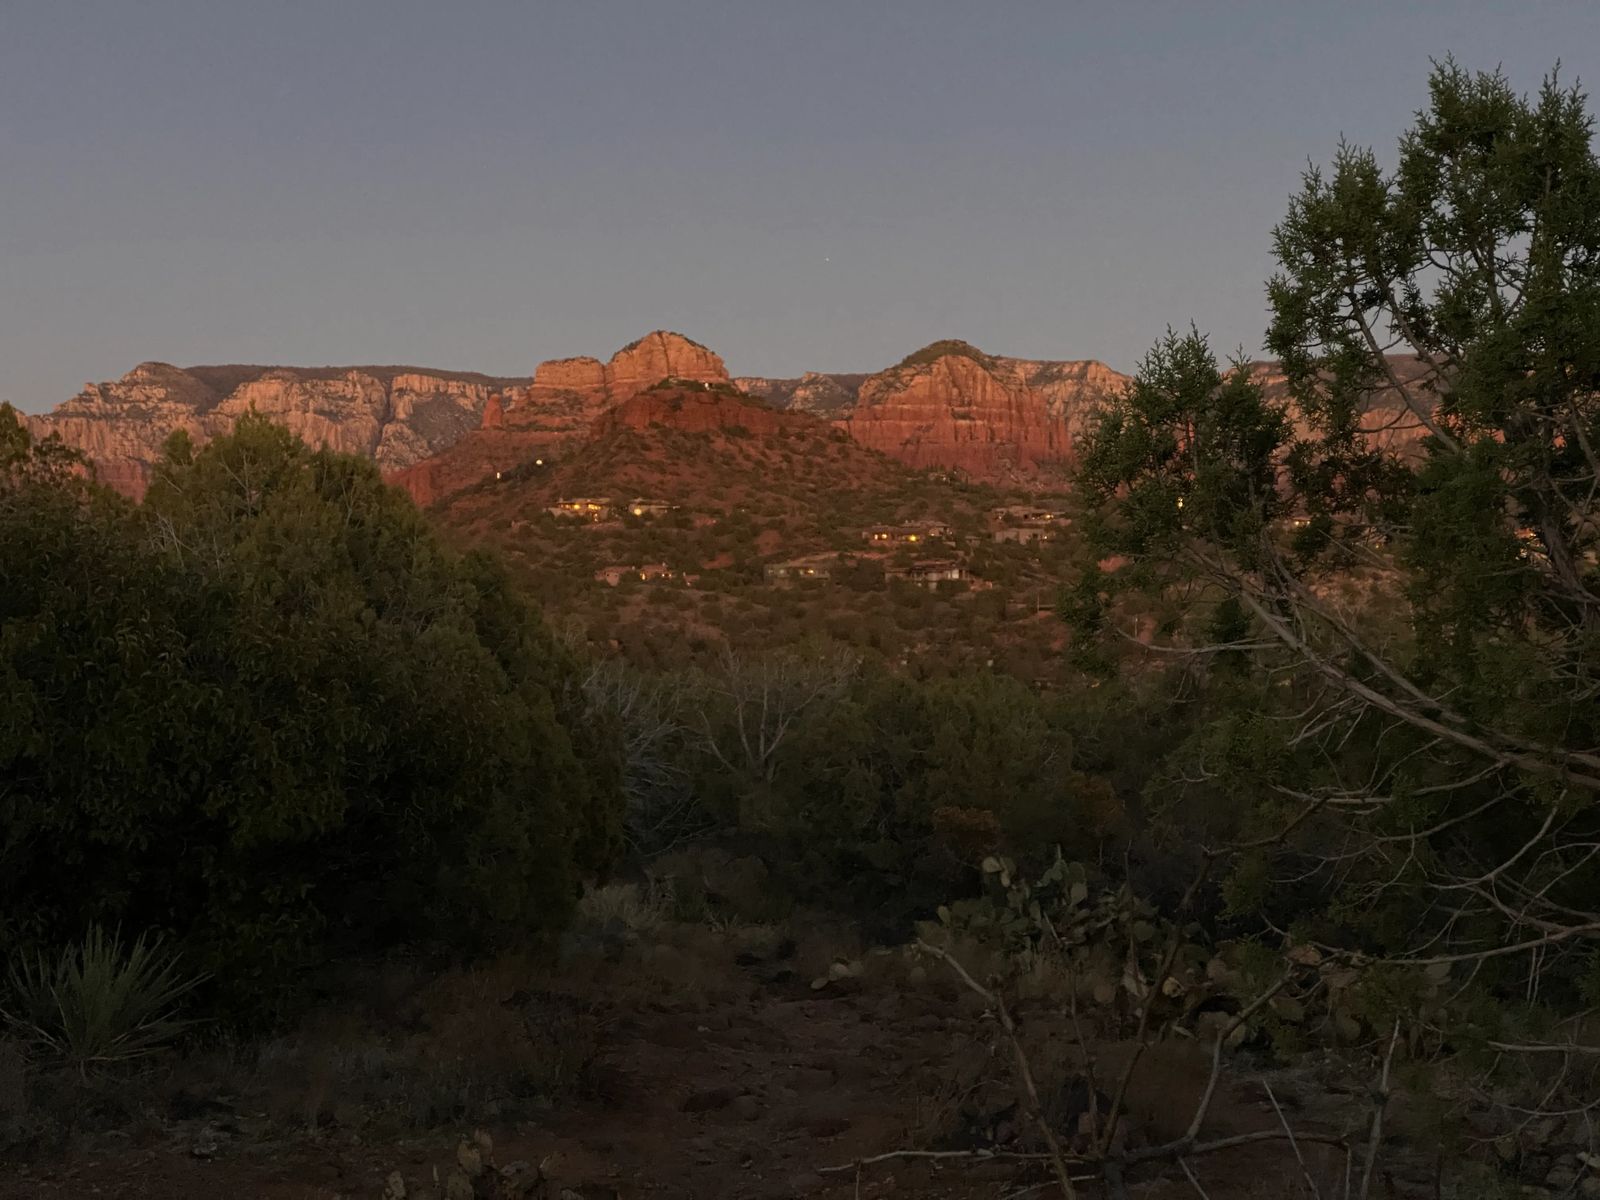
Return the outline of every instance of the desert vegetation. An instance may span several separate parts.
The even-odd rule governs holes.
[[[1200,332],[1168,333],[1086,433],[1066,538],[1027,546],[989,539],[983,515],[1014,496],[903,470],[830,438],[626,431],[571,470],[644,489],[698,455],[703,503],[598,528],[517,508],[510,478],[423,515],[366,462],[305,446],[259,417],[199,449],[174,435],[140,505],[98,487],[75,457],[0,408],[0,1099],[0,1151],[25,1163],[21,1194],[60,1194],[120,1167],[167,1194],[264,1193],[339,1158],[329,1191],[386,1197],[720,1195],[1508,1197],[1600,1195],[1596,690],[1600,441],[1600,178],[1586,98],[1552,79],[1533,97],[1445,62],[1391,172],[1354,146],[1309,174],[1276,232],[1270,341],[1287,381],[1268,390],[1248,363],[1221,364]],[[864,527],[935,521],[983,586],[926,591],[859,564],[820,584],[772,585],[763,562],[859,549]],[[669,564],[672,579],[595,581],[610,563]],[[292,1174],[268,1179],[251,1145]]]

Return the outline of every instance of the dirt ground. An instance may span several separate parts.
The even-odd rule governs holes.
[[[552,1200],[776,1200],[781,1197],[944,1197],[963,1200],[1057,1194],[1031,1163],[950,1164],[894,1160],[852,1168],[857,1160],[930,1143],[935,1130],[950,1128],[961,1084],[993,1067],[994,1025],[952,986],[907,987],[902,974],[870,973],[814,988],[809,973],[748,956],[713,988],[703,979],[635,993],[603,1010],[600,1049],[586,1094],[534,1118],[486,1124],[497,1163],[543,1163]],[[444,1127],[422,1135],[395,1136],[334,1123],[313,1133],[262,1120],[255,1097],[218,1094],[201,1104],[202,1111],[119,1135],[79,1138],[72,1151],[11,1168],[0,1179],[2,1198],[161,1197],[170,1200],[378,1198],[390,1173],[399,1170],[413,1196],[452,1164],[456,1141],[472,1129]],[[1224,1152],[1191,1164],[1212,1200],[1303,1195],[1300,1166],[1283,1143]],[[1184,1121],[1204,1070],[1190,1048],[1151,1061],[1129,1099],[1139,1121],[1152,1127]],[[1207,1134],[1222,1135],[1278,1126],[1258,1078],[1231,1077],[1214,1106]],[[1303,1132],[1333,1128],[1338,1106],[1318,1105],[1295,1080],[1282,1079],[1273,1092]],[[1153,1200],[1198,1194],[1189,1180],[1167,1166],[1129,1175],[1128,1195]],[[1337,1189],[1345,1156],[1306,1147],[1311,1167]],[[1386,1197],[1432,1196],[1431,1182],[1390,1178],[1373,1193]],[[1101,1196],[1097,1184],[1083,1182],[1080,1195]]]

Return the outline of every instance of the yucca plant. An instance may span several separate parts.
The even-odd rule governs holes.
[[[195,1022],[177,1016],[180,1003],[206,976],[180,972],[179,956],[158,937],[149,940],[143,935],[127,945],[119,934],[92,926],[80,944],[67,947],[52,959],[43,953],[14,960],[9,972],[9,1007],[0,1011],[6,1026],[44,1056],[84,1074],[121,1065],[157,1052]]]

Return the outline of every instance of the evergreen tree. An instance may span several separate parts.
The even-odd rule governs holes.
[[[1267,839],[1237,879],[1239,906],[1270,901],[1278,918],[1299,916],[1324,939],[1406,959],[1476,963],[1481,981],[1518,974],[1518,988],[1576,979],[1600,927],[1592,849],[1600,830],[1600,707],[1596,703],[1600,594],[1595,497],[1600,478],[1600,180],[1586,96],[1549,78],[1535,98],[1519,97],[1500,74],[1470,74],[1447,60],[1432,75],[1429,105],[1401,141],[1396,169],[1384,172],[1372,151],[1341,145],[1329,172],[1311,169],[1276,233],[1268,345],[1282,359],[1286,394],[1276,399],[1249,366],[1220,367],[1199,334],[1164,339],[1088,438],[1081,483],[1096,555],[1125,555],[1128,566],[1083,588],[1108,615],[1123,583],[1185,601],[1186,618],[1155,633],[1206,655],[1217,713],[1176,755],[1171,774],[1185,796],[1209,795],[1229,834]],[[1280,841],[1294,857],[1275,892],[1260,856]],[[1218,664],[1249,664],[1225,683]]]

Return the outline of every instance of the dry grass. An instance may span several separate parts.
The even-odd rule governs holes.
[[[308,1019],[297,1031],[261,1046],[250,1083],[267,1098],[267,1109],[278,1123],[314,1130],[330,1123],[346,1126],[374,1125],[391,1130],[431,1128],[447,1122],[512,1117],[561,1104],[584,1094],[600,1050],[602,1025],[593,1007],[584,1000],[543,990],[549,971],[525,959],[514,957],[483,965],[449,970],[419,989],[407,1010],[409,1027],[398,1029],[332,1010]]]
[[[617,883],[589,889],[579,902],[574,921],[575,929],[601,930],[619,928],[631,934],[647,934],[655,931],[669,918],[673,903],[671,881],[652,879],[643,886],[632,883]]]

